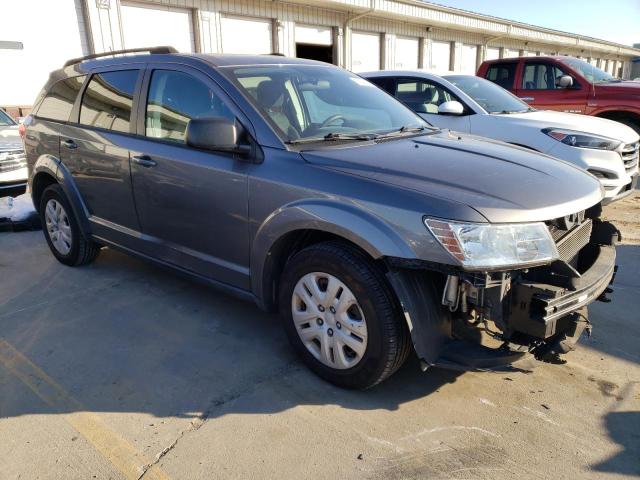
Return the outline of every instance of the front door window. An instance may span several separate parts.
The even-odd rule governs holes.
[[[229,109],[209,87],[203,82],[189,74],[183,72],[163,70],[155,70],[152,76],[149,91],[145,119],[145,136],[180,143],[185,143],[187,123],[193,118],[214,117],[225,117],[233,120],[235,117]]]

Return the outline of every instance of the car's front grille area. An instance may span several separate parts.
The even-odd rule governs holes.
[[[27,166],[26,157],[22,150],[17,150],[13,151],[0,151],[0,173],[16,170],[23,168]]]
[[[583,223],[575,227],[556,241],[556,247],[557,247],[560,259],[569,262],[589,243],[592,231],[592,219],[586,219]]]
[[[556,244],[560,259],[570,264],[582,249],[588,244],[590,239],[593,225],[591,219],[585,217],[585,212],[583,211],[578,213],[546,222],[547,226],[552,237]]]
[[[624,145],[621,151],[621,155],[624,163],[625,169],[627,173],[631,173],[637,169],[639,158],[640,142],[634,142],[636,143],[628,144]]]

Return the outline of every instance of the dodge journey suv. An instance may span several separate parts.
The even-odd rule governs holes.
[[[395,99],[363,79],[340,68],[318,62],[272,56],[184,55],[167,48],[154,48],[146,54],[87,57],[70,61],[51,75],[26,123],[25,141],[31,194],[41,217],[45,238],[55,258],[71,267],[91,262],[105,245],[172,268],[256,302],[263,310],[279,310],[287,336],[305,363],[322,377],[342,387],[367,388],[391,376],[414,349],[423,365],[470,369],[502,368],[525,358],[559,361],[589,324],[586,305],[606,294],[615,271],[615,228],[599,219],[602,191],[598,180],[571,165],[521,148],[435,129]]]

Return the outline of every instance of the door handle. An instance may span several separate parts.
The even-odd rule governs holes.
[[[147,155],[139,155],[137,156],[133,156],[132,159],[133,162],[146,168],[148,168],[153,167],[157,165],[157,162],[152,159]]]
[[[72,139],[68,139],[61,142],[61,144],[65,147],[69,149],[74,149],[78,148],[78,146],[75,141],[71,140]]]
[[[530,102],[535,100],[535,98],[533,97],[518,97],[522,100],[526,102]]]

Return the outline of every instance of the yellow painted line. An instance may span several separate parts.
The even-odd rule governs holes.
[[[151,463],[126,440],[110,428],[95,414],[89,411],[77,400],[68,393],[45,372],[5,340],[0,337],[0,363],[9,371],[19,379],[55,412],[64,413],[64,419],[81,435],[107,460],[128,479],[133,480],[139,479],[143,472],[143,468]],[[144,474],[144,479],[155,480],[169,480],[168,476],[155,464]]]

